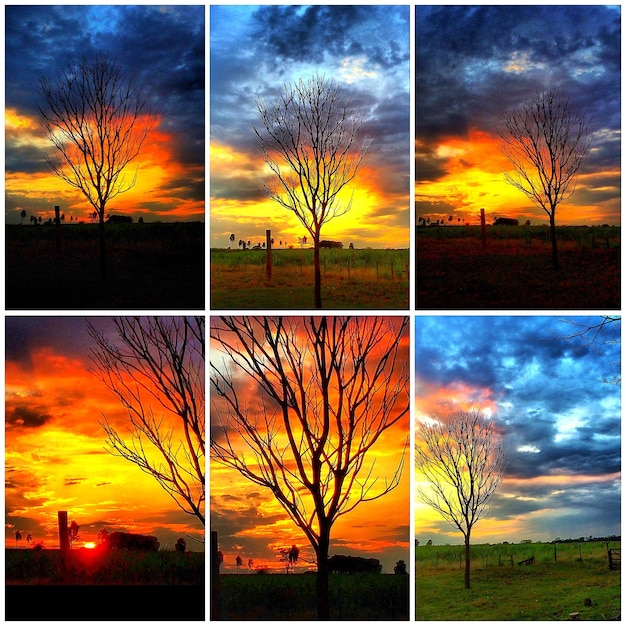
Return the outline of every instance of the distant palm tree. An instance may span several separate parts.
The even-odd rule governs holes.
[[[231,234],[229,238],[230,242],[233,243],[234,243],[235,239],[235,234]]]
[[[22,222],[26,217],[26,215],[27,215],[25,210],[22,210],[20,214],[20,224],[21,226]]]

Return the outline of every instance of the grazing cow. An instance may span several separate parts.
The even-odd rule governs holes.
[[[329,572],[344,574],[369,573],[381,573],[382,569],[382,565],[378,559],[339,555],[335,555],[328,560]]]
[[[328,240],[323,240],[321,241],[320,242],[320,247],[323,248],[343,248],[343,243],[341,242],[332,241]]]
[[[105,544],[109,549],[118,550],[157,551],[160,544],[155,536],[150,536],[116,531],[109,534],[106,538]]]
[[[519,224],[519,220],[512,218],[505,218],[501,217],[503,218],[497,218],[494,223],[494,225],[498,226],[499,225],[505,225],[518,226]]]

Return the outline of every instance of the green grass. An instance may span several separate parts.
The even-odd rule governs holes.
[[[226,620],[316,620],[315,574],[288,575],[284,574],[257,575],[221,575],[221,618]],[[330,575],[330,596],[331,620],[405,620],[409,618],[408,601],[408,575]]]
[[[272,256],[272,277],[268,280],[266,270],[266,252],[262,250],[234,250],[212,249],[210,258],[211,288],[211,307],[216,309],[251,308],[286,309],[313,309],[313,249],[274,250]],[[321,254],[322,296],[323,309],[407,309],[409,304],[409,250],[360,250],[322,249]]]
[[[605,544],[600,542],[556,544],[557,561],[554,561],[554,544],[523,544],[488,546],[472,546],[472,558],[471,589],[465,589],[461,546],[419,546],[416,550],[416,620],[430,620],[567,620],[571,612],[580,612],[580,620],[598,620],[613,619],[621,614],[620,572],[609,570]],[[519,566],[518,562],[535,555],[535,564]],[[610,543],[610,547],[619,547],[620,543]],[[513,565],[508,561],[507,556],[513,556]]]

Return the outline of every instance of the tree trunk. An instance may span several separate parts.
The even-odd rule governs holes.
[[[559,269],[560,265],[559,264],[557,246],[556,232],[555,217],[555,213],[556,207],[551,208],[550,219],[551,238],[552,246],[552,263],[554,269]]]
[[[471,564],[470,551],[470,533],[468,532],[465,536],[465,573],[464,577],[465,589],[470,589],[470,568]]]
[[[330,529],[320,529],[320,535],[317,553],[317,571],[316,584],[317,606],[317,619],[320,621],[326,621],[330,620],[329,576],[328,554],[330,541]]]
[[[99,260],[100,279],[103,283],[107,281],[106,261],[105,238],[104,211],[104,209],[99,214],[99,251],[100,255]]]
[[[322,309],[321,288],[321,280],[320,257],[320,234],[318,230],[314,237],[314,308],[318,309]]]

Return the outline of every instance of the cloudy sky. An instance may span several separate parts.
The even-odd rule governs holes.
[[[242,477],[237,471],[218,463],[212,454],[210,467],[211,529],[218,532],[220,549],[224,555],[225,572],[235,572],[236,557],[241,556],[245,569],[250,558],[254,568],[282,569],[278,551],[296,544],[301,551],[299,570],[315,569],[316,560],[310,544],[302,531],[294,524],[271,492]],[[369,502],[362,502],[351,512],[339,518],[333,527],[329,554],[346,554],[379,559],[385,571],[389,574],[399,559],[409,561],[410,487],[409,453],[406,449],[400,485],[382,498]],[[385,432],[366,455],[360,478],[364,481],[366,472],[375,462],[373,474],[380,479],[371,493],[378,491],[385,479],[390,480],[401,462],[409,434],[409,416],[405,415]],[[233,380],[240,404],[253,414],[259,405],[260,388],[237,368],[233,368]],[[409,331],[407,326],[401,339],[389,386],[397,380],[402,369],[409,367]],[[227,413],[222,402],[213,394],[211,420],[214,436],[219,440]],[[254,468],[253,452],[243,445],[230,424],[226,422],[233,445]],[[299,320],[289,336],[300,350],[311,343],[304,338],[304,324]],[[211,361],[217,368],[233,366],[213,339]],[[382,345],[388,336],[395,338],[401,323],[400,318],[388,319],[383,324],[394,324],[394,333],[383,328]],[[305,351],[303,358],[304,380],[307,381],[309,356]],[[289,468],[293,458],[287,452],[285,466]],[[381,393],[376,393],[373,400],[374,405],[382,400]],[[361,496],[356,485],[352,492],[353,499]],[[220,321],[213,317],[212,328],[219,327]],[[310,498],[304,498],[306,507],[311,507]],[[401,397],[394,410],[404,405]],[[284,324],[290,328],[291,320],[287,319]],[[276,438],[285,437],[284,430]],[[269,401],[269,412],[274,405]]]
[[[453,216],[472,223],[478,223],[481,208],[485,208],[488,217],[507,216],[534,223],[547,223],[547,214],[533,206],[524,194],[504,182],[502,170],[510,167],[498,149],[496,132],[504,112],[551,86],[567,94],[573,107],[591,118],[590,127],[594,137],[589,155],[581,167],[577,192],[557,210],[557,224],[620,224],[620,6],[416,6],[416,214],[433,220]]]
[[[6,38],[5,60],[6,84],[6,194],[5,223],[20,223],[20,211],[45,219],[54,216],[54,205],[60,205],[67,221],[71,218],[84,220],[93,209],[76,190],[47,172],[44,156],[50,145],[40,131],[35,107],[39,98],[37,88],[42,77],[53,80],[71,61],[94,57],[100,50],[119,59],[130,78],[151,92],[150,104],[160,113],[159,123],[147,139],[140,157],[133,162],[138,168],[138,180],[134,189],[114,199],[106,212],[143,216],[145,221],[175,221],[204,220],[205,200],[205,10],[203,6],[16,6],[6,6],[5,20]]]
[[[293,215],[267,198],[263,186],[264,166],[259,154],[252,127],[258,123],[254,102],[260,97],[267,98],[283,88],[284,84],[321,74],[338,82],[343,93],[364,117],[363,132],[372,142],[359,174],[351,184],[354,195],[352,209],[348,214],[329,223],[322,231],[323,238],[352,242],[357,247],[409,247],[409,175],[410,153],[409,124],[409,6],[263,6],[211,6],[210,11],[210,69],[211,247],[227,247],[231,232],[239,240],[264,241],[266,229],[271,229],[274,239],[294,245],[306,232]]]
[[[416,382],[415,419],[445,419],[459,411],[473,408],[484,411],[494,420],[508,452],[508,467],[493,500],[490,515],[476,525],[472,535],[475,542],[519,541],[526,539],[549,541],[557,538],[620,534],[620,385],[610,384],[620,372],[620,323],[609,324],[591,345],[585,337],[566,339],[587,325],[597,324],[601,318],[511,317],[418,317],[415,322],[416,346]],[[425,505],[418,503],[415,508],[416,538],[425,541],[432,539],[434,543],[462,543],[462,536]]]
[[[45,547],[58,547],[57,510],[67,510],[69,521],[76,520],[80,528],[78,545],[97,541],[97,532],[102,528],[156,535],[162,546],[173,547],[178,537],[189,535],[202,540],[204,529],[196,517],[183,513],[155,480],[132,463],[105,451],[105,433],[99,424],[104,415],[121,434],[125,432],[127,414],[119,402],[88,369],[92,366],[88,350],[94,345],[88,334],[85,317],[7,317],[5,329],[6,345],[5,376],[5,545],[15,547],[15,530],[21,530],[23,548],[28,532],[36,543],[43,540]],[[110,341],[115,341],[115,330],[109,317],[88,318]],[[187,538],[188,550],[203,549],[202,544]]]

